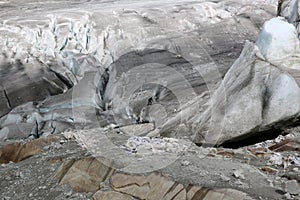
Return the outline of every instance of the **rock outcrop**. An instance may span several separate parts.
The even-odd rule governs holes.
[[[93,199],[96,200],[124,199],[132,200],[137,199],[143,199],[154,200],[158,199],[167,200],[175,199],[180,200],[207,199],[238,199],[252,199],[248,194],[234,189],[221,188],[217,189],[208,188],[190,184],[184,185],[174,181],[169,177],[163,175],[157,172],[151,173],[147,175],[141,174],[130,174],[115,171],[111,168],[106,166],[101,163],[101,159],[98,160],[94,158],[86,158],[75,161],[73,159],[62,164],[56,173],[56,176],[59,180],[59,184],[69,184],[75,192],[94,192]]]
[[[27,143],[21,142],[13,143],[4,145],[0,147],[0,164],[12,162],[16,163],[35,155],[39,154],[43,149],[46,146],[57,140],[58,139],[54,137],[50,137],[48,138],[41,138],[37,140],[31,141]]]
[[[55,176],[59,179],[59,184],[70,184],[73,190],[77,192],[95,192],[100,189],[100,183],[104,182],[108,178],[110,177],[114,170],[111,168],[103,164],[95,158],[84,158],[86,159],[74,160],[70,160],[61,165],[57,172]]]

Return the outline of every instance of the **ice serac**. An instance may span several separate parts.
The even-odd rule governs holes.
[[[279,17],[270,20],[266,22],[256,44],[247,42],[242,53],[227,73],[224,78],[221,85],[212,96],[212,102],[206,113],[193,122],[193,126],[197,133],[198,137],[196,137],[197,143],[215,143],[220,144],[230,142],[238,141],[268,133],[273,130],[279,131],[299,123],[300,110],[299,65],[300,61],[299,52],[299,42],[295,27]],[[216,127],[222,127],[222,132],[217,132],[212,128],[208,133],[207,126]],[[212,113],[218,114],[218,119],[223,119],[222,124],[217,120],[213,120]],[[222,101],[224,96],[226,96],[226,100]]]

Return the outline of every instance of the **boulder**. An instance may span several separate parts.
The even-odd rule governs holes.
[[[300,187],[297,181],[298,180],[288,180],[288,181],[284,183],[284,187],[286,192],[291,194],[294,195],[298,195],[300,192]]]

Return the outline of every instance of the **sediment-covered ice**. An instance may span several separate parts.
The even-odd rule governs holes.
[[[103,126],[112,122],[116,125],[147,121],[151,118],[158,126],[164,123],[171,116],[180,110],[180,107],[199,94],[204,95],[203,104],[208,101],[207,85],[211,85],[210,89],[220,81],[234,60],[238,57],[246,39],[256,40],[259,30],[259,26],[275,12],[276,5],[270,5],[263,1],[202,1],[192,2],[187,0],[181,1],[149,1],[145,2],[127,1],[110,2],[96,1],[39,1],[27,1],[19,2],[10,0],[2,3],[3,8],[0,12],[0,45],[1,49],[0,60],[0,125],[2,137],[21,136],[33,134],[37,136],[44,133],[57,133],[80,122],[84,126],[93,121]],[[124,73],[124,65],[129,69],[142,69],[136,74]],[[156,81],[156,85],[143,85],[144,80]],[[87,96],[92,99],[87,100],[86,93],[83,88],[95,93]],[[159,69],[156,65],[149,65],[149,62],[165,66]],[[91,120],[97,111],[99,119]],[[176,76],[172,76],[171,70],[177,71]],[[113,87],[120,98],[116,98]],[[88,85],[84,88],[80,82]],[[130,105],[122,105],[129,101]],[[120,81],[114,82],[114,77]],[[93,76],[97,72],[98,76]]]

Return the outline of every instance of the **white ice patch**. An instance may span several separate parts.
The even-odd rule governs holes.
[[[294,58],[299,59],[300,45],[297,34],[296,28],[291,24],[287,23],[282,17],[278,17],[270,20],[265,23],[262,31],[256,44],[259,48],[263,56],[270,62],[274,64],[278,64],[279,65],[284,64],[284,66],[289,68],[300,69],[300,65],[299,62],[295,62]]]

